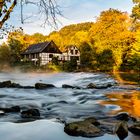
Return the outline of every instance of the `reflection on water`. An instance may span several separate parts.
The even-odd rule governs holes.
[[[140,72],[136,73],[127,73],[121,72],[123,73],[116,73],[112,75],[117,79],[117,82],[118,80],[120,84],[129,84],[133,85],[134,84],[135,85],[136,84],[140,85]]]
[[[120,106],[121,109],[119,110],[114,110],[108,113],[113,114],[115,114],[119,112],[127,112],[134,116],[135,117],[140,117],[140,91],[130,91],[128,92],[114,92],[107,94],[106,95],[108,99],[109,100],[103,101],[100,103],[103,105],[108,105],[108,104]]]

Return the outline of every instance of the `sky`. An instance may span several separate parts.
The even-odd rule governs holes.
[[[63,17],[58,16],[58,20],[62,23],[58,25],[58,30],[64,26],[66,25],[84,22],[90,22],[95,21],[95,20],[100,14],[100,12],[106,10],[110,8],[118,9],[124,12],[128,12],[130,15],[133,5],[132,0],[56,0],[59,5],[60,5],[63,16]],[[26,6],[24,9],[24,16],[32,16],[32,18],[29,18],[26,22],[28,23],[22,24],[21,25],[20,18],[20,8],[21,7],[17,6],[16,7],[11,15],[9,22],[9,24],[15,25],[17,27],[21,27],[23,28],[25,33],[30,34],[32,34],[38,32],[43,34],[46,35],[53,31],[55,29],[49,26],[46,26],[46,28],[42,27],[41,26],[43,22],[43,18],[42,20],[38,15],[38,11],[36,7],[29,5],[31,6]]]

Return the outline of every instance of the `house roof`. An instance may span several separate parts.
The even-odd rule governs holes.
[[[63,53],[61,52],[53,41],[48,41],[50,42],[44,42],[36,44],[33,44],[28,47],[22,54],[29,54],[36,53],[40,53],[45,51],[47,53],[61,53],[59,54]]]
[[[66,46],[64,51],[62,52],[67,53],[70,48],[75,47],[79,50],[76,45],[70,45]]]

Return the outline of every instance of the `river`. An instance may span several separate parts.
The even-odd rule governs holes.
[[[127,112],[132,115],[139,119],[140,115],[140,106],[139,108],[140,100],[140,86],[136,83],[122,82],[121,78],[117,76],[116,77],[103,73],[86,73],[82,72],[78,73],[24,73],[16,72],[9,73],[0,72],[0,81],[10,80],[13,82],[18,83],[24,86],[32,86],[37,82],[52,84],[56,86],[56,88],[49,89],[45,90],[27,89],[9,88],[0,88],[0,107],[8,108],[16,105],[20,106],[22,110],[33,108],[39,109],[41,114],[41,120],[30,122],[22,123],[22,119],[18,113],[10,113],[0,117],[0,139],[5,140],[59,140],[57,139],[66,140],[92,140],[90,139],[99,140],[118,140],[117,136],[109,135],[107,134],[102,137],[96,138],[90,138],[72,137],[65,134],[63,130],[64,126],[63,123],[77,121],[89,117],[93,116],[97,118],[103,116],[109,116],[114,115],[120,112]],[[108,88],[100,89],[85,89],[89,83],[93,83],[100,86],[101,85],[112,84],[113,86]],[[66,89],[62,88],[63,83],[64,84],[81,87],[81,89]],[[139,140],[140,138],[133,135],[134,134],[129,134],[126,140]],[[139,82],[139,78],[135,81]]]

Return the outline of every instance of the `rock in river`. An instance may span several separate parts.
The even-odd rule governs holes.
[[[65,84],[64,85],[63,83],[62,88],[66,88],[77,89],[81,89],[81,88],[77,86],[73,86]]]
[[[127,113],[121,113],[117,115],[116,114],[115,119],[123,121],[128,121],[130,117],[129,116]]]
[[[108,88],[114,85],[110,83],[109,83],[101,85],[97,85],[93,83],[91,83],[87,85],[87,88],[90,89],[101,89]]]
[[[10,87],[11,83],[11,81],[2,81],[4,82],[0,82],[0,88],[9,87]]]
[[[0,88],[21,88],[22,86],[21,85],[16,83],[12,83],[11,81],[2,81],[4,82],[0,82]]]
[[[128,135],[128,127],[126,122],[124,121],[117,123],[115,129],[115,133],[116,133],[120,140],[124,140]]]
[[[94,125],[95,124],[97,124],[97,121],[93,119],[89,118],[91,119],[87,119],[83,121],[76,122],[70,123],[65,125],[64,130],[68,135],[75,136],[91,137],[95,137],[102,136],[104,134],[101,129]]]
[[[65,84],[64,85],[63,83],[62,88],[75,88],[73,86]]]
[[[36,89],[42,89],[53,88],[56,87],[52,84],[39,83],[36,83],[35,86]]]
[[[5,113],[16,112],[20,112],[20,107],[18,106],[14,106],[10,108],[0,108],[0,110],[1,110]]]
[[[40,118],[40,113],[38,109],[29,109],[25,111],[22,111],[21,113],[21,117],[24,118],[38,118],[36,119]]]
[[[135,122],[133,125],[128,128],[130,132],[131,132],[136,135],[140,135],[140,122]]]

